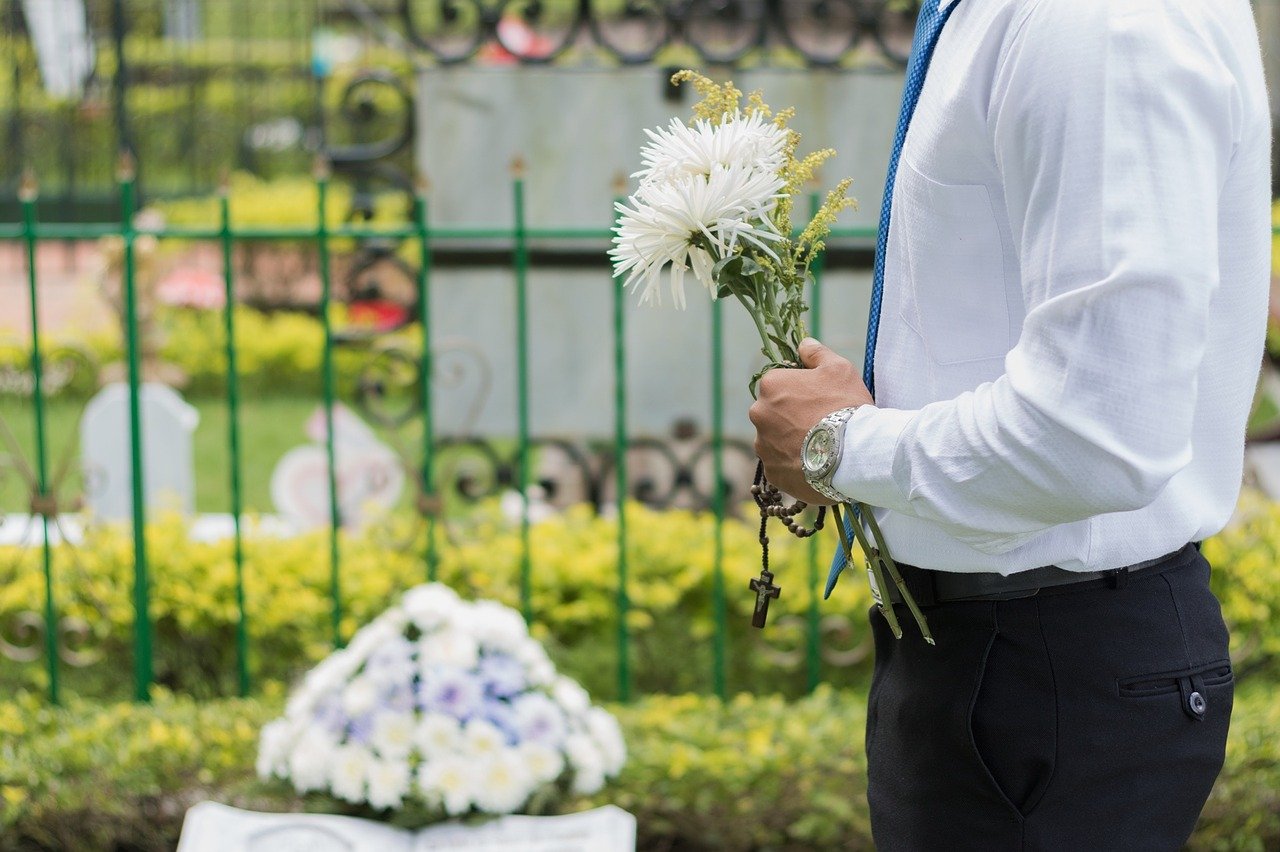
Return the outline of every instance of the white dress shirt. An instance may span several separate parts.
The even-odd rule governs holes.
[[[874,507],[895,559],[925,568],[1007,574],[1048,564],[1074,570],[1110,569],[1158,556],[1220,531],[1233,511],[1241,483],[1244,434],[1262,355],[1270,274],[1270,119],[1256,27],[1248,0],[962,0],[943,31],[904,148],[895,191],[875,373],[878,405],[860,408],[848,424],[835,488]]]

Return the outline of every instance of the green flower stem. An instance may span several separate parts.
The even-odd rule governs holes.
[[[927,619],[910,593],[889,551],[874,515],[866,504],[859,504],[863,517],[866,517],[877,545],[876,550],[882,563],[897,587],[904,601],[917,623],[926,642],[931,645],[936,644],[928,627]]]
[[[877,588],[882,590],[887,589],[887,581],[882,576],[882,571],[877,560],[873,558],[860,523],[853,523],[853,504],[847,504],[846,515],[848,522],[842,515],[838,504],[831,508],[848,565],[854,565],[853,543],[847,532],[852,531],[867,558]],[[878,607],[884,616],[895,638],[900,639],[903,634],[891,603],[887,606],[878,603]],[[881,590],[880,597],[883,599],[885,592]]]
[[[747,299],[745,295],[735,289],[733,294],[746,309],[756,326],[764,348],[766,357],[772,362],[778,362],[782,360],[774,348],[773,343],[769,336],[760,311]]]

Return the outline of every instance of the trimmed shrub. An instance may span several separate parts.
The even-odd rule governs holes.
[[[775,697],[740,696],[727,702],[704,696],[649,697],[633,705],[615,708],[627,737],[630,759],[618,781],[572,809],[613,802],[637,815],[642,850],[871,849],[863,751],[864,695],[821,688],[813,695],[791,702]],[[325,800],[300,800],[286,785],[261,783],[252,776],[258,727],[280,710],[281,696],[201,703],[163,693],[150,705],[73,702],[65,709],[52,709],[30,694],[0,703],[0,850],[172,849],[187,806],[208,799],[253,809],[284,811],[323,808]],[[1226,765],[1189,846],[1193,852],[1248,852],[1280,846],[1280,743],[1274,735],[1280,716],[1272,682],[1253,680],[1239,688]]]
[[[634,685],[639,692],[710,691],[715,660],[716,609],[715,526],[712,516],[681,511],[659,512],[635,504],[629,507],[629,630]],[[533,634],[544,641],[558,666],[599,696],[617,695],[617,523],[581,506],[531,528]],[[237,612],[232,542],[192,542],[182,521],[170,517],[147,529],[156,678],[163,687],[204,697],[234,693]],[[246,543],[245,588],[254,679],[288,681],[330,650],[332,607],[328,536],[323,531],[286,539],[251,534]],[[724,528],[725,668],[728,689],[802,694],[807,683],[803,649],[810,590],[809,543],[779,538],[770,559],[785,591],[771,609],[769,630],[749,627],[754,598],[745,587],[760,563],[755,528],[731,518]],[[127,696],[134,620],[132,543],[126,527],[98,527],[78,547],[58,546],[54,555],[55,598],[60,614],[85,620],[94,630],[88,648],[104,659],[83,669],[63,668],[67,687],[98,698]],[[401,517],[357,535],[341,535],[342,636],[349,636],[408,588],[425,580],[425,534],[418,520]],[[489,505],[463,521],[450,522],[440,544],[439,578],[468,597],[492,598],[518,608],[522,560],[520,528]],[[858,684],[867,673],[869,592],[855,571],[822,607],[823,617],[840,616],[847,634],[839,640],[853,649],[848,666],[824,668],[824,679],[840,684]],[[43,611],[44,578],[38,549],[0,548],[0,626],[23,612]],[[44,682],[43,665],[0,660],[0,685],[37,687]],[[787,656],[780,666],[769,659]]]

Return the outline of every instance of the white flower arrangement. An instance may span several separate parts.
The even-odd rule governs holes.
[[[611,254],[615,276],[639,295],[641,303],[661,304],[664,277],[677,307],[685,307],[684,280],[688,272],[708,291],[711,299],[734,298],[747,310],[759,334],[765,364],[749,381],[753,398],[763,373],[776,368],[800,368],[799,345],[807,335],[805,288],[812,278],[812,268],[840,212],[856,205],[848,196],[851,180],[840,180],[803,227],[795,229],[792,213],[821,166],[836,153],[828,148],[798,157],[800,135],[789,126],[795,110],[772,111],[758,91],[746,97],[730,83],[721,84],[687,69],[672,76],[672,84],[691,83],[702,99],[695,107],[691,126],[676,118],[665,128],[646,131],[650,142],[642,148],[636,193],[615,207],[619,215]],[[849,522],[842,520],[839,506],[831,509],[847,562],[852,565],[855,539],[866,557],[873,589],[888,589],[892,580],[929,643],[934,643],[925,617],[906,586],[888,550],[869,505],[847,503]],[[765,525],[770,517],[792,518],[807,507],[800,502],[785,508],[779,491],[770,488],[760,465],[754,494]],[[758,594],[754,625],[763,628],[769,590],[778,593],[767,567],[767,539],[762,532],[762,574],[750,587]],[[879,605],[894,635],[901,638],[902,632],[893,608]],[[808,537],[822,528],[826,509],[820,509],[812,531],[791,527],[792,533]],[[875,545],[868,538],[862,524],[869,524]]]
[[[446,586],[430,583],[408,591],[397,605],[357,632],[349,644],[314,667],[289,698],[284,716],[266,725],[261,734],[257,770],[261,777],[288,780],[299,793],[319,793],[382,813],[410,811],[423,815],[422,822],[470,814],[511,814],[566,793],[591,794],[620,772],[627,756],[619,722],[605,710],[593,706],[582,686],[558,673],[517,612],[491,601],[465,602]]]

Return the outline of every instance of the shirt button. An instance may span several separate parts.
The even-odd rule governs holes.
[[[1198,717],[1203,717],[1207,709],[1207,701],[1199,691],[1193,691],[1188,697],[1188,705],[1190,710]]]

